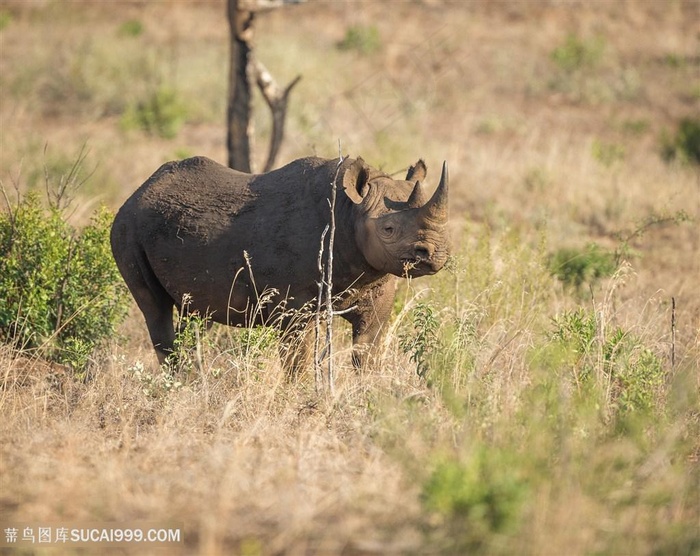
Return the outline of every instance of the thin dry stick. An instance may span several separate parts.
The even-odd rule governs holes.
[[[321,235],[319,252],[317,262],[320,277],[316,308],[314,334],[314,359],[315,385],[317,393],[321,392],[323,380],[321,365],[321,357],[328,357],[327,379],[329,395],[334,396],[334,371],[332,354],[332,322],[334,314],[333,305],[333,282],[332,277],[334,240],[336,228],[335,214],[337,181],[341,166],[344,160],[340,152],[340,141],[339,144],[339,159],[335,173],[331,183],[331,197],[327,200],[330,210],[330,222],[324,229]],[[325,305],[326,344],[321,354],[320,350],[321,307]],[[325,248],[325,240],[327,235],[329,236],[328,245],[328,254],[326,265],[323,264],[323,255]]]
[[[324,287],[324,281],[325,271],[323,265],[323,256],[325,240],[326,235],[329,229],[327,224],[321,235],[320,245],[317,263],[320,278],[318,284],[319,289],[318,294],[315,318],[314,335],[314,354],[313,354],[315,378],[315,388],[318,395],[322,388],[322,378],[321,363],[319,353],[321,317],[321,308],[323,299]]]
[[[2,180],[0,180],[0,193],[2,193],[8,213],[10,222],[13,223],[14,221],[14,216],[12,203],[10,201]]]
[[[327,313],[326,334],[326,338],[328,354],[328,372],[327,377],[330,396],[334,397],[334,373],[332,353],[332,321],[333,317],[332,294],[333,251],[334,247],[334,239],[336,228],[335,216],[336,196],[336,184],[340,169],[344,159],[340,153],[340,140],[339,142],[339,159],[336,171],[331,184],[330,215],[330,231],[328,253],[328,259],[326,271],[326,309]]]
[[[675,370],[675,356],[676,334],[676,302],[675,297],[672,297],[671,329],[671,338],[672,342],[671,345],[671,367],[672,371]]]

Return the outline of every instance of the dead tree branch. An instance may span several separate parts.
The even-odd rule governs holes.
[[[283,89],[279,87],[274,78],[260,61],[255,59],[254,66],[257,84],[272,113],[272,132],[267,160],[263,172],[269,172],[273,167],[284,136],[284,130],[288,100],[290,94],[292,90],[301,79],[300,74]]]

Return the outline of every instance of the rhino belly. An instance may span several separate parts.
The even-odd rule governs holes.
[[[308,286],[314,284],[314,276],[308,271],[300,270],[298,258],[293,264],[278,252],[274,259],[268,260],[263,249],[254,245],[248,250],[238,246],[214,246],[206,243],[174,244],[170,242],[166,245],[153,244],[146,250],[150,265],[159,281],[177,306],[182,306],[185,297],[189,310],[210,317],[213,321],[233,326],[248,326],[266,324],[275,324],[284,310],[300,308],[313,297]]]

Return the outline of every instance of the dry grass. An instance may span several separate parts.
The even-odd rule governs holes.
[[[287,385],[276,361],[263,360],[250,370],[239,360],[223,370],[217,379],[203,375],[174,392],[146,394],[121,354],[100,361],[100,371],[89,384],[77,384],[64,376],[55,377],[46,369],[5,354],[2,366],[8,370],[3,390],[3,477],[14,476],[13,482],[3,482],[3,520],[16,515],[31,516],[32,520],[119,521],[148,520],[183,524],[187,550],[205,554],[228,553],[247,540],[265,544],[265,553],[286,550],[298,554],[308,550],[337,553],[349,546],[397,541],[416,543],[415,535],[404,536],[418,513],[415,487],[406,480],[398,465],[371,440],[378,427],[368,415],[368,401],[381,383],[395,382],[392,377],[376,376],[363,381],[346,372],[338,385],[339,394],[335,404],[316,399],[309,384]],[[426,395],[425,388],[410,378],[389,388],[399,396]],[[12,375],[26,365],[31,382]],[[402,508],[401,513],[385,512],[388,504]]]
[[[340,338],[336,352],[337,394],[333,400],[315,395],[312,375],[292,384],[285,381],[273,344],[259,337],[244,350],[238,336],[218,329],[204,341],[204,366],[171,380],[157,376],[142,317],[134,310],[116,341],[94,356],[87,381],[75,381],[70,372],[3,347],[0,356],[0,521],[160,521],[182,524],[187,554],[568,553],[692,554],[699,550],[700,494],[698,388],[700,348],[700,233],[700,175],[697,168],[664,162],[659,155],[659,135],[699,108],[700,9],[696,2],[558,3],[310,3],[259,17],[259,55],[281,83],[304,74],[292,97],[282,161],[312,154],[335,157],[339,138],[345,151],[394,173],[423,156],[432,172],[449,160],[456,269],[402,289],[384,359],[362,377],[350,370],[347,335]],[[10,21],[0,32],[0,178],[6,186],[43,187],[44,166],[57,173],[88,141],[87,169],[98,168],[81,195],[74,219],[81,220],[100,199],[116,208],[161,162],[194,153],[225,160],[223,123],[226,93],[228,32],[221,3],[71,3],[70,8],[50,3],[3,1],[0,10]],[[580,248],[592,241],[612,250],[637,229],[621,272],[579,294],[566,290],[546,271],[547,254],[563,246]],[[618,327],[635,343],[623,363],[650,371],[658,361],[664,374],[648,411],[620,410],[622,387],[606,367],[606,336]],[[186,123],[174,140],[155,137],[121,125],[123,110],[161,85],[173,88],[188,107]],[[596,316],[596,336],[584,355],[552,339],[553,319],[576,307]],[[550,56],[571,34],[586,42],[602,37],[604,48],[598,62],[567,75]],[[438,331],[426,340],[428,376],[420,379],[400,340],[414,334],[417,304],[431,308]],[[382,46],[371,54],[336,49],[350,25],[377,28]],[[671,297],[676,298],[676,368],[671,368]],[[130,19],[143,23],[143,34],[132,38],[119,30]],[[691,220],[646,225],[683,210]],[[259,110],[260,158],[269,125]]]

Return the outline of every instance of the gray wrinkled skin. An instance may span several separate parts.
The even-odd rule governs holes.
[[[329,160],[313,157],[296,160],[278,170],[258,175],[239,173],[202,156],[164,164],[121,207],[112,226],[111,243],[117,265],[145,318],[152,341],[161,362],[172,352],[174,339],[173,306],[180,308],[185,294],[192,296],[187,310],[210,316],[213,321],[234,326],[279,325],[283,331],[284,364],[291,373],[309,362],[308,335],[300,337],[310,314],[289,309],[314,309],[318,292],[318,257],[321,235],[330,218],[329,199],[334,178],[337,190],[333,282],[336,310],[351,309],[342,316],[353,325],[353,363],[361,366],[366,349],[376,343],[391,312],[397,276],[424,276],[440,271],[447,259],[447,173],[445,164],[440,185],[429,200],[422,187],[426,169],[422,161],[411,167],[405,180],[396,180],[366,165],[362,159]]]

